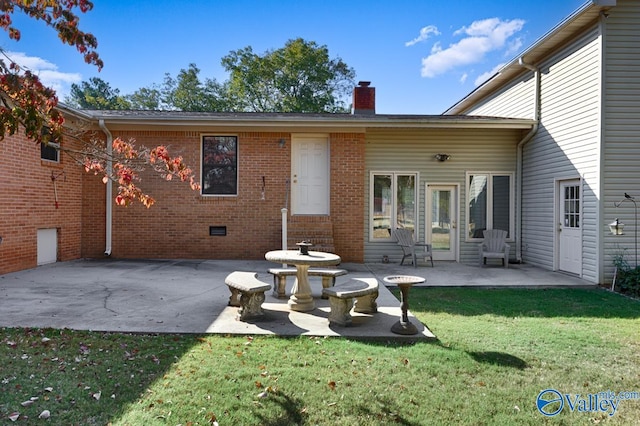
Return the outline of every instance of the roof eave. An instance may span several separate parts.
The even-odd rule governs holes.
[[[495,74],[455,104],[446,110],[442,115],[452,115],[463,114],[472,106],[518,75],[528,71],[520,65],[520,60],[530,64],[535,64],[547,56],[549,51],[565,44],[576,34],[581,32],[599,18],[600,13],[616,6],[616,0],[591,0],[583,5],[535,42],[528,48],[505,65]]]
[[[529,129],[534,125],[534,120],[526,119],[482,118],[466,116],[457,118],[438,116],[431,116],[427,118],[415,118],[336,120],[317,120],[301,119],[297,120],[259,119],[220,119],[201,117],[203,118],[175,119],[149,119],[114,117],[101,117],[107,127],[117,129],[151,127],[160,129],[165,128],[234,129],[249,129],[253,131],[301,131],[310,129],[337,132],[364,132],[368,129],[379,129],[388,128],[397,129],[460,128]]]

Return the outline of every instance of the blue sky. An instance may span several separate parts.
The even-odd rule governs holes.
[[[385,1],[335,0],[238,0],[234,1],[204,0],[175,1],[167,0],[94,0],[94,9],[81,17],[80,27],[98,38],[98,51],[106,65],[101,72],[86,64],[74,48],[61,43],[52,29],[18,14],[14,15],[14,24],[23,32],[20,42],[10,40],[4,31],[0,36],[0,47],[14,59],[38,73],[45,82],[56,89],[62,101],[72,84],[98,76],[125,95],[139,88],[162,82],[166,73],[174,76],[194,62],[201,70],[200,78],[228,79],[219,61],[231,51],[251,46],[256,54],[283,47],[287,40],[300,37],[327,46],[331,58],[339,57],[356,71],[356,80],[371,81],[376,90],[376,112],[383,114],[440,114],[474,89],[479,82],[502,64],[511,60],[581,6],[587,0],[389,0]]]

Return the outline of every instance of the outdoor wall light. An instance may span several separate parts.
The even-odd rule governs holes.
[[[279,139],[278,144],[279,148],[283,148],[286,144],[286,140],[284,138],[280,138],[282,139]]]
[[[620,223],[618,218],[615,218],[613,222],[612,222],[608,225],[612,235],[623,235],[623,230],[625,225],[621,222]]]
[[[452,157],[448,154],[444,153],[437,153],[439,154],[435,154],[434,158],[438,161],[440,162],[444,162],[450,159]]]
[[[630,196],[629,194],[625,192],[624,197],[621,201],[614,203],[614,206],[617,208],[621,206],[624,202],[628,201],[633,203],[635,212],[635,221],[634,225],[635,243],[635,264],[638,268],[638,246],[637,248],[638,240],[638,220],[637,205],[634,197]],[[615,222],[618,222],[619,234],[616,229],[616,233],[613,235],[622,235],[622,230],[621,226],[625,226],[617,221],[619,220],[616,218]],[[612,229],[613,234],[614,229]]]

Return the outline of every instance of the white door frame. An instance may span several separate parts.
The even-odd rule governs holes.
[[[330,149],[329,136],[326,134],[292,134],[291,169],[291,214],[296,215],[328,215],[330,211],[329,203],[330,197]],[[304,174],[301,156],[301,144],[307,141],[324,144],[324,151],[323,156],[320,160],[325,162],[325,164],[321,164],[312,171],[316,173],[315,177]],[[306,188],[313,188],[313,190],[304,191],[300,183],[304,183]],[[303,179],[309,179],[305,183]],[[315,200],[311,198],[315,196]]]
[[[583,192],[583,183],[580,177],[572,178],[556,178],[554,188],[554,248],[554,270],[566,272],[582,276],[582,244],[583,222],[583,202],[582,198]],[[574,186],[578,186],[579,196],[578,200],[579,206],[579,212],[578,221],[579,227],[577,231],[574,231],[570,228],[565,228],[564,218],[562,217],[564,209],[563,203],[564,199],[563,188],[566,186]],[[569,270],[561,265],[561,256],[563,256],[562,243],[561,239],[563,232],[576,232],[579,236],[579,247],[572,252],[577,252],[579,259],[576,263],[574,270]]]
[[[431,242],[432,238],[431,231],[432,227],[430,224],[432,219],[431,214],[432,210],[430,194],[430,189],[436,189],[451,190],[450,208],[452,212],[450,238],[450,250],[446,252],[439,252],[433,249],[433,256],[434,260],[450,260],[458,262],[459,260],[460,233],[459,229],[460,219],[460,204],[459,200],[460,192],[458,183],[427,183],[425,186],[425,217],[424,231],[425,241]]]

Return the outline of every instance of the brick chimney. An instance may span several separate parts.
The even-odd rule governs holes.
[[[357,87],[354,88],[353,97],[353,114],[375,114],[375,88],[370,86],[371,82],[367,81],[359,81]]]

